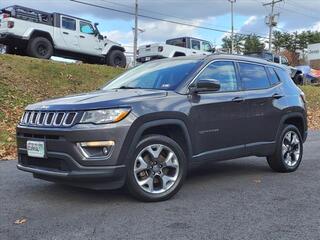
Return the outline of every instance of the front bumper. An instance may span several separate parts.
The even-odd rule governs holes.
[[[17,168],[24,171],[33,173],[35,177],[50,181],[59,182],[72,185],[96,189],[111,189],[120,187],[125,183],[126,169],[124,160],[119,158],[120,153],[123,149],[123,143],[127,134],[129,127],[128,125],[118,123],[107,126],[77,126],[65,129],[59,128],[36,128],[21,126],[17,126],[18,163]],[[113,140],[115,143],[114,149],[110,155],[103,157],[99,157],[89,158],[84,155],[78,145],[79,142],[93,141],[104,141],[107,140]],[[28,157],[26,146],[28,140],[37,141],[41,141],[45,143],[45,158]]]

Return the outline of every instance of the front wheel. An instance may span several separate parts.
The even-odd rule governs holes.
[[[106,61],[107,65],[115,67],[119,67],[124,68],[126,67],[126,57],[122,51],[118,50],[112,50],[108,55]]]
[[[267,157],[268,165],[274,170],[280,172],[292,172],[296,170],[299,166],[301,162],[303,153],[303,143],[301,135],[298,129],[293,125],[285,125],[285,126],[277,142],[277,147],[275,153],[271,156]]]
[[[148,201],[150,202],[167,200],[177,193],[181,187],[185,178],[187,169],[187,161],[184,153],[179,144],[170,138],[160,135],[150,135],[139,142],[136,148],[134,156],[131,160],[128,167],[127,183],[127,187],[130,193],[136,198],[143,201]]]

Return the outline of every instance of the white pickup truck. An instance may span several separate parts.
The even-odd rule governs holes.
[[[0,44],[7,45],[7,53],[26,55],[38,58],[48,59],[53,55],[82,61],[88,63],[106,64],[111,66],[126,67],[126,58],[124,54],[125,50],[121,45],[112,41],[101,35],[97,27],[98,24],[93,24],[87,20],[59,13],[49,13],[15,5],[0,10]]]
[[[203,40],[195,38],[189,37],[182,37],[178,38],[172,39],[167,40],[165,44],[158,43],[140,46],[137,53],[138,54],[137,61],[141,63],[157,59],[165,58],[169,58],[182,56],[199,55],[199,54],[204,55],[209,55],[214,53],[215,49],[210,42]]]

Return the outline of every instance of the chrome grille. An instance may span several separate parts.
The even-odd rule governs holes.
[[[23,116],[20,123],[22,125],[34,126],[55,127],[68,127],[73,125],[76,118],[77,114],[76,112],[54,112],[34,111],[26,111]]]

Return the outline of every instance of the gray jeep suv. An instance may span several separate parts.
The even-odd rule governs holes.
[[[178,192],[186,176],[188,168],[193,165],[254,155],[265,156],[271,168],[279,172],[294,172],[300,164],[303,152],[303,144],[307,136],[306,106],[303,92],[294,84],[285,68],[280,65],[249,57],[226,55],[205,56],[183,57],[154,61],[141,65],[126,72],[107,84],[99,91],[45,101],[28,106],[17,128],[17,137],[19,160],[17,167],[21,170],[33,173],[34,177],[81,187],[97,189],[111,189],[126,186],[133,196],[145,201],[155,201],[166,200]]]

